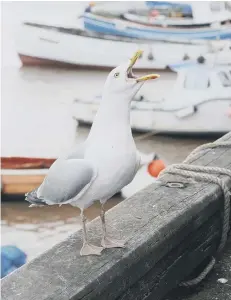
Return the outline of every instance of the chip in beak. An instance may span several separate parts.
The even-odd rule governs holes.
[[[132,72],[132,69],[138,59],[139,58],[140,58],[143,53],[143,51],[142,50],[138,50],[138,52],[137,50],[131,59],[130,58],[130,63],[128,67],[127,72],[128,78],[130,78],[135,79],[137,83],[139,82],[148,81],[146,80],[156,79],[160,77],[160,75],[156,74],[152,74],[146,75],[139,77],[135,76]]]

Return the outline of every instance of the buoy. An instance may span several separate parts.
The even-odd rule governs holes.
[[[163,161],[161,160],[153,160],[153,161],[149,163],[148,167],[148,171],[151,176],[154,177],[158,177],[159,173],[166,167]]]
[[[197,60],[198,63],[203,64],[205,62],[205,58],[203,56],[199,56]]]

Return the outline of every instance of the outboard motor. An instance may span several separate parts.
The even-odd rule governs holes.
[[[185,60],[189,60],[190,58],[188,54],[186,53],[185,53],[183,58],[184,62]]]

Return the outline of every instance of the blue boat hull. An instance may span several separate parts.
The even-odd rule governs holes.
[[[231,39],[231,26],[220,29],[207,28],[187,29],[160,28],[156,27],[151,28],[147,26],[134,25],[134,23],[130,23],[122,20],[116,25],[116,21],[105,21],[105,19],[97,17],[93,17],[86,15],[84,17],[84,25],[86,30],[98,32],[106,34],[129,37],[141,39],[154,40],[164,40],[173,39],[180,40],[178,39],[189,40],[195,40],[202,39],[206,40],[225,39]]]

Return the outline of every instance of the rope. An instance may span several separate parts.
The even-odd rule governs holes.
[[[136,141],[140,141],[152,136],[153,136],[161,132],[159,131],[154,130],[143,134],[141,134],[137,137],[133,139]]]
[[[196,285],[200,283],[207,275],[213,268],[216,262],[215,258],[213,256],[210,261],[203,271],[195,278],[194,279],[182,282],[179,285],[181,286],[188,287]]]
[[[218,176],[223,175],[229,176],[231,180],[231,171],[225,168],[194,165],[190,165],[190,163],[200,156],[202,151],[206,151],[208,152],[212,149],[219,147],[231,147],[231,141],[225,141],[225,142],[218,140],[213,143],[209,143],[198,147],[184,160],[182,164],[174,164],[164,170],[160,173],[158,177],[161,178],[165,174],[179,175],[189,179],[193,179],[197,181],[202,181],[217,184],[221,189],[223,193],[224,197],[224,207],[223,218],[222,231],[220,243],[218,249],[218,254],[224,247],[226,242],[229,229],[230,207],[230,195],[229,188],[223,178],[219,178]],[[212,269],[214,266],[216,261],[214,257],[212,257],[209,263],[203,271],[195,278],[191,280],[180,283],[181,286],[192,286],[197,284],[203,280]],[[224,136],[231,139],[231,132]]]

